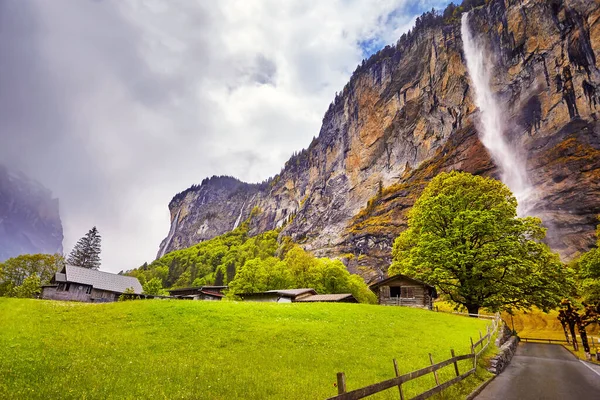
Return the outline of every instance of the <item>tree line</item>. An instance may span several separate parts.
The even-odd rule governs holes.
[[[360,276],[349,273],[342,261],[315,257],[296,244],[288,237],[279,238],[279,230],[268,231],[252,237],[248,236],[250,218],[233,231],[182,250],[174,251],[151,263],[125,273],[137,277],[143,285],[145,294],[164,294],[164,288],[196,287],[210,285],[229,285],[228,297],[233,298],[242,293],[254,293],[268,290],[298,288],[313,288],[319,293],[352,293],[360,302],[375,303],[375,297]]]
[[[78,240],[73,249],[66,259],[62,254],[27,254],[8,259],[0,264],[0,296],[31,298],[38,296],[41,291],[41,286],[50,282],[55,273],[63,269],[66,264],[91,269],[96,269],[100,268],[101,237],[96,227],[93,227],[85,236]]]

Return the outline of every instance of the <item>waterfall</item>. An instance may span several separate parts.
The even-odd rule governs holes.
[[[161,249],[159,255],[157,259],[162,257],[165,255],[167,248],[168,248],[175,233],[177,228],[178,222],[179,217],[181,209],[180,208],[177,213],[171,224],[170,230],[164,245]]]
[[[235,230],[238,226],[241,220],[243,211],[244,210],[245,202],[245,200],[240,210],[240,212],[238,218],[236,220],[232,230]]]
[[[480,111],[480,125],[478,129],[480,140],[489,152],[492,158],[500,170],[501,179],[514,194],[518,202],[517,215],[526,216],[534,206],[535,200],[533,196],[533,190],[527,178],[525,166],[517,153],[517,149],[509,144],[504,135],[505,129],[504,122],[508,117],[503,111],[490,87],[490,73],[494,62],[486,57],[483,44],[478,42],[471,34],[468,24],[469,13],[463,13],[461,23],[461,32],[467,68],[475,92],[475,102]]]

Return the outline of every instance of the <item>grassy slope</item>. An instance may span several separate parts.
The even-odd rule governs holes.
[[[469,336],[476,336],[478,330],[486,330],[484,321],[414,309],[350,304],[269,304],[224,302],[142,301],[107,304],[86,304],[0,298],[0,399],[69,398],[138,398],[153,399],[168,398],[247,399],[282,398],[294,399],[323,398],[336,394],[336,372],[345,371],[349,390],[393,377],[392,357],[399,359],[401,374],[428,365],[429,351],[437,361],[448,358],[451,346],[459,355],[468,352]],[[407,388],[409,393],[431,387],[433,378],[428,377]],[[397,398],[397,391],[389,390],[383,398]],[[444,368],[443,376],[450,377],[454,370]]]

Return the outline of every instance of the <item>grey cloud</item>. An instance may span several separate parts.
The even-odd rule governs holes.
[[[309,144],[335,91],[340,91],[361,55],[353,40],[366,28],[361,10],[375,14],[370,0],[344,2],[254,2],[251,13],[237,10],[251,1],[133,0],[0,0],[0,163],[22,170],[48,187],[60,198],[66,250],[93,225],[97,225],[103,237],[103,269],[114,271],[135,267],[151,259],[169,227],[168,203],[172,195],[212,174],[231,174],[245,180],[260,181],[278,172],[291,153]],[[335,18],[352,6],[358,10],[342,25],[348,34],[331,37],[328,25],[314,26],[314,17]],[[381,14],[389,12],[391,0],[378,3]],[[246,41],[246,27],[254,36]]]
[[[253,80],[261,84],[274,84],[275,76],[277,71],[277,67],[275,63],[264,56],[265,55],[260,54],[256,56],[256,70],[253,75]]]

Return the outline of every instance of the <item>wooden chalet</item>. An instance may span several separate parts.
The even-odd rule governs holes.
[[[217,301],[221,300],[225,296],[222,292],[228,288],[228,286],[203,286],[199,287],[180,288],[168,290],[169,294],[173,297],[178,299],[201,300]]]
[[[304,288],[300,289],[272,290],[256,293],[247,293],[238,295],[242,300],[247,301],[267,302],[288,303],[294,302],[306,297],[317,295],[317,292],[311,288]]]
[[[433,300],[437,297],[437,293],[434,287],[425,283],[401,274],[398,274],[370,285],[370,289],[375,293],[378,299],[378,303],[382,305],[388,305],[403,306],[432,309],[433,305]]]
[[[120,295],[129,289],[133,290],[134,295],[141,295],[143,290],[141,285],[137,278],[100,271],[97,270],[66,265],[61,271],[56,273],[49,284],[42,286],[41,298],[45,299],[88,302],[108,302],[117,301]]]
[[[301,298],[296,300],[296,302],[330,302],[353,303],[358,303],[358,301],[353,295],[349,293],[343,294],[321,294],[313,295]]]

